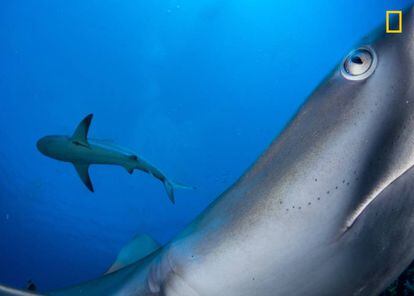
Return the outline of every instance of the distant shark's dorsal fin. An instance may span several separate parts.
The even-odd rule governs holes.
[[[160,248],[160,244],[159,244],[153,239],[147,235],[137,235],[134,239],[125,246],[122,249],[118,255],[116,260],[106,273],[106,274],[114,272],[120,269],[137,262],[155,251]]]
[[[88,189],[92,192],[94,192],[93,184],[92,183],[89,174],[89,165],[87,164],[78,164],[74,163],[74,166],[79,176]]]
[[[73,142],[79,145],[84,146],[89,146],[87,138],[88,138],[88,133],[89,129],[93,116],[93,114],[89,114],[80,122],[71,138]]]

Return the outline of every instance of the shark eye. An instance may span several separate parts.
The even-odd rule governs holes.
[[[344,77],[349,80],[362,80],[368,78],[375,70],[377,62],[377,58],[375,53],[373,49],[369,47],[361,47],[351,52],[345,59],[342,65],[341,72]]]

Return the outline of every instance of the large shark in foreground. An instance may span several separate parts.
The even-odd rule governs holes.
[[[83,182],[90,191],[95,192],[89,174],[89,165],[100,164],[117,165],[125,168],[131,175],[135,169],[143,171],[150,174],[161,181],[164,185],[171,202],[175,204],[174,191],[175,188],[191,188],[186,186],[172,182],[159,170],[134,154],[123,150],[116,146],[102,141],[92,140],[88,140],[88,132],[93,116],[91,113],[80,122],[72,136],[47,136],[40,139],[37,144],[38,150],[43,154],[49,157],[62,161],[72,163]]]
[[[414,257],[414,15],[411,9],[404,17],[404,33],[364,39],[310,97],[289,125],[264,154],[243,176],[178,236],[166,245],[139,261],[93,281],[72,288],[49,293],[53,295],[204,296],[242,296],[307,295],[311,296],[352,295],[377,295],[403,271]]]

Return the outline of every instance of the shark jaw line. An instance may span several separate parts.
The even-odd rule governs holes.
[[[158,295],[160,294],[164,295],[162,290],[166,288],[165,283],[169,284],[172,289],[179,287],[184,291],[186,296],[200,296],[201,294],[192,286],[187,282],[183,276],[179,273],[172,256],[170,251],[166,251],[162,257],[157,259],[151,264],[150,268],[150,272],[146,280],[149,289],[151,293]],[[179,295],[174,293],[171,295]]]

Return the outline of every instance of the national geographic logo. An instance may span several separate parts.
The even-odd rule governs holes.
[[[390,11],[386,11],[386,33],[393,34],[395,34],[402,33],[403,27],[403,15],[401,10],[388,10]]]

